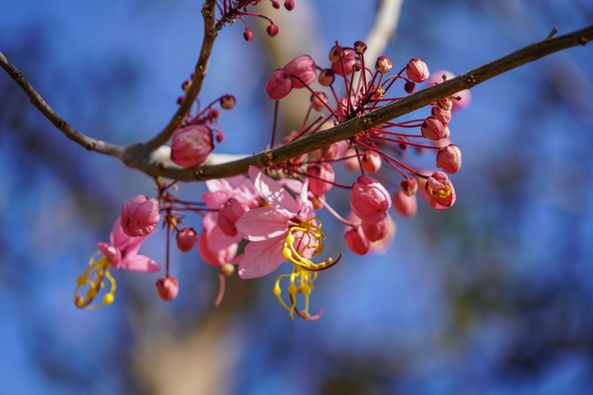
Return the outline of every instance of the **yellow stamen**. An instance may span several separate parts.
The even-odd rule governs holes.
[[[109,261],[105,256],[101,256],[97,261],[95,259],[99,253],[95,253],[89,260],[89,265],[82,275],[77,278],[77,285],[75,289],[74,302],[75,306],[79,308],[93,309],[113,303],[116,289],[116,282],[109,270],[111,265]],[[100,303],[92,304],[105,285],[105,278],[109,284],[108,292],[104,294]],[[86,292],[81,291],[83,287],[87,287]]]

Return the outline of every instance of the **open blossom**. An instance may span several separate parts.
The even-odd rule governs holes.
[[[350,205],[354,213],[365,222],[372,223],[377,222],[383,219],[385,213],[391,205],[391,199],[389,194],[382,184],[370,177],[361,175],[353,185],[350,200]]]
[[[470,104],[472,97],[470,89],[465,89],[454,94],[455,100],[452,101],[452,110],[457,111],[462,109],[466,107]],[[439,70],[432,73],[428,81],[429,86],[431,86],[440,83],[444,80],[449,80],[455,77],[455,74],[449,71],[445,70]]]
[[[254,278],[264,276],[272,272],[285,261],[291,261],[294,266],[292,275],[281,274],[277,279],[273,292],[279,301],[290,313],[291,319],[295,313],[304,319],[314,319],[318,316],[311,316],[308,310],[308,299],[318,272],[333,265],[335,261],[330,258],[320,263],[315,263],[310,259],[323,250],[325,236],[321,231],[321,225],[308,198],[308,187],[306,183],[300,186],[300,194],[295,198],[278,182],[265,175],[255,167],[250,167],[249,172],[251,180],[265,202],[265,206],[253,209],[241,217],[236,224],[239,233],[249,241],[245,247],[244,252],[237,260],[239,265],[239,276],[244,279]],[[286,279],[290,282],[288,290],[289,298],[288,304],[282,296],[281,282]],[[296,307],[296,295],[301,292],[305,298],[305,306],[302,310]]]
[[[437,171],[432,174],[426,181],[425,188],[425,196],[430,206],[438,210],[446,209],[450,207],[455,203],[456,197],[454,188],[447,175],[443,172]]]
[[[198,243],[198,248],[200,255],[205,262],[215,267],[219,268],[226,264],[233,262],[236,256],[238,249],[238,239],[227,236],[220,231],[212,214],[207,214],[202,223],[203,231]],[[219,248],[212,248],[213,245]]]
[[[207,127],[198,125],[192,125],[179,129],[173,133],[171,148],[171,160],[178,165],[182,167],[192,167],[204,163],[210,153],[214,149],[213,138],[213,134],[211,129]]]
[[[247,204],[239,202],[236,198],[230,198],[222,205],[218,213],[217,224],[221,228],[222,232],[229,236],[233,236],[237,235],[236,223],[239,218],[244,214],[250,210],[249,206]]]
[[[124,232],[131,237],[146,236],[155,231],[157,225],[160,221],[159,204],[157,200],[153,198],[149,198],[143,195],[138,195],[123,204],[121,215],[121,224]]]
[[[114,223],[110,235],[110,242],[98,242],[99,251],[93,255],[89,261],[89,265],[83,274],[77,278],[74,301],[77,308],[93,308],[113,303],[116,289],[116,281],[110,272],[110,268],[141,272],[155,272],[160,270],[160,265],[150,258],[143,255],[138,255],[139,249],[147,236],[132,237],[123,232],[119,216]],[[110,287],[103,297],[101,303],[94,305],[92,303],[106,284]],[[79,292],[86,287],[84,295]]]

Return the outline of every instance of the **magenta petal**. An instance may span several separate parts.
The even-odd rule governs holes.
[[[244,252],[239,263],[239,276],[243,279],[250,279],[264,276],[276,270],[285,259],[282,254],[282,250],[284,239],[282,236],[277,238],[256,242],[251,242],[246,245]]]
[[[130,271],[141,272],[156,272],[160,270],[160,265],[153,260],[146,256],[140,255],[132,255],[127,257],[122,261],[121,266],[122,268]]]
[[[261,207],[263,208],[257,208],[246,213],[236,222],[237,231],[246,239],[252,241],[259,241],[277,237],[287,232],[289,219],[288,217],[271,208]]]
[[[262,173],[258,168],[251,166],[249,169],[249,175],[256,189],[268,204],[273,208],[279,210],[286,210],[293,214],[298,212],[299,208],[294,198],[276,181]]]

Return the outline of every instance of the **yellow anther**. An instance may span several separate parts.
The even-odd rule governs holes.
[[[110,293],[106,294],[103,297],[102,303],[105,305],[108,305],[113,303],[114,301],[114,295]]]
[[[94,254],[89,261],[89,265],[83,274],[77,278],[77,285],[75,291],[74,302],[76,307],[81,308],[93,309],[103,305],[111,304],[114,300],[114,295],[116,288],[116,284],[115,280],[109,271],[110,267],[110,263],[108,259],[103,256],[96,260],[95,259],[99,254]],[[99,304],[91,305],[95,299],[106,285],[106,280],[108,280],[109,288]],[[86,288],[86,292],[80,293],[82,287]]]

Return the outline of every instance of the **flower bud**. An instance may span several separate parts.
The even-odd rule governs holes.
[[[293,88],[293,80],[289,78],[283,69],[277,69],[272,72],[269,78],[266,85],[266,92],[269,97],[274,100],[279,100],[283,98],[289,94]]]
[[[235,271],[235,267],[234,265],[229,263],[226,263],[222,265],[220,269],[221,273],[226,277],[230,277]]]
[[[360,176],[353,185],[350,198],[350,204],[353,211],[363,222],[373,223],[382,220],[385,213],[391,205],[391,199],[389,194],[385,188],[376,180],[367,176]]]
[[[220,99],[220,107],[226,110],[230,110],[235,107],[236,102],[236,98],[232,95],[228,94],[223,96]]]
[[[329,164],[325,163],[316,163],[308,166],[307,170],[307,174],[309,182],[308,185],[309,189],[314,195],[318,196],[322,196],[326,193],[332,188],[332,184],[335,178],[335,175],[333,169]]]
[[[276,36],[279,32],[279,28],[276,24],[272,23],[267,27],[266,31],[269,36],[272,37]]]
[[[361,160],[362,168],[367,172],[373,174],[378,172],[381,167],[381,156],[377,152],[373,151],[367,151],[362,156]]]
[[[323,92],[316,92],[316,95],[312,94],[310,99],[311,101],[312,108],[316,111],[320,111],[324,108],[328,101],[328,95]]]
[[[274,9],[278,9],[280,8],[280,4],[279,0],[271,0],[272,5]]]
[[[121,226],[124,232],[129,236],[133,237],[146,236],[154,232],[160,220],[159,203],[156,199],[147,197],[143,195],[138,195],[133,198],[125,202],[122,207],[121,218]]]
[[[393,199],[393,204],[395,212],[405,217],[412,217],[416,214],[417,210],[417,195],[413,194],[409,196],[402,188],[395,193]]]
[[[445,127],[439,119],[434,116],[428,116],[423,123],[421,128],[421,132],[424,137],[434,141],[436,141],[446,137]]]
[[[176,298],[178,294],[179,290],[179,286],[177,278],[171,277],[165,277],[160,279],[155,283],[157,292],[161,298],[166,301],[170,301]]]
[[[283,69],[293,80],[293,88],[299,89],[309,85],[316,79],[316,73],[315,64],[311,56],[307,55],[301,55],[286,64]]]
[[[356,58],[355,53],[352,49],[345,49],[341,48],[341,54],[332,64],[332,69],[336,74],[344,76],[352,73],[354,66],[357,62]]]
[[[243,34],[245,41],[252,41],[254,37],[254,34],[252,30],[248,28],[247,27]]]
[[[438,210],[446,209],[450,207],[455,203],[456,197],[454,188],[447,175],[443,172],[437,171],[432,174],[426,181],[425,188],[425,197],[431,207]]]
[[[406,67],[406,73],[409,79],[414,82],[419,83],[424,81],[428,79],[430,74],[427,64],[418,58],[412,58],[408,63]]]
[[[387,235],[389,228],[390,223],[387,215],[385,214],[383,219],[375,223],[370,223],[362,222],[361,227],[363,232],[367,239],[371,242],[375,242],[383,239]]]
[[[415,195],[418,189],[418,187],[417,180],[414,178],[408,177],[403,180],[402,180],[400,185],[402,192],[408,196],[410,196]]]
[[[389,57],[382,55],[377,58],[375,66],[376,69],[379,73],[384,74],[390,72],[393,66],[393,62],[392,61]]]
[[[415,83],[411,81],[407,81],[404,85],[404,89],[408,94],[412,94],[414,93],[416,88],[416,84]]]
[[[173,162],[182,167],[191,167],[201,164],[206,161],[207,157],[214,148],[212,132],[210,128],[197,125],[190,125],[174,132],[172,137],[171,152],[170,157]]]
[[[334,82],[335,78],[335,74],[333,70],[329,69],[322,69],[318,77],[318,81],[322,86],[327,87],[329,86]]]
[[[359,40],[354,43],[354,49],[357,54],[362,55],[366,52],[367,48],[367,44],[362,41]]]
[[[190,227],[184,227],[177,233],[176,238],[176,243],[179,250],[183,252],[188,252],[194,247],[198,240],[198,236],[196,231]]]
[[[450,122],[451,118],[451,111],[449,110],[445,110],[441,108],[438,106],[433,106],[431,111],[432,115],[436,117],[443,125],[447,125]]]
[[[219,211],[217,221],[218,224],[223,233],[229,236],[237,236],[236,222],[242,215],[249,211],[249,207],[245,204],[244,204],[233,198],[230,198],[223,204]]]
[[[460,170],[462,163],[462,156],[459,147],[453,144],[447,146],[440,149],[437,154],[436,161],[437,166],[443,170],[447,173],[452,174],[456,173]]]
[[[354,228],[350,228],[345,234],[344,237],[347,245],[352,252],[359,255],[366,255],[368,252],[371,246],[369,241],[364,234],[361,227],[358,226]]]
[[[295,1],[293,0],[285,0],[284,2],[284,6],[286,10],[290,11],[294,9],[295,5]]]

